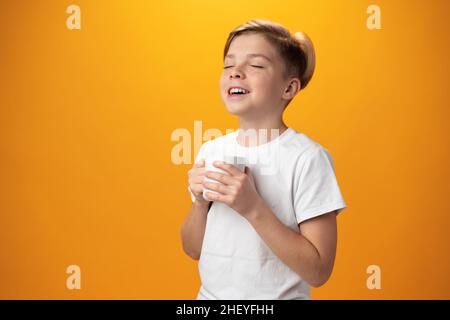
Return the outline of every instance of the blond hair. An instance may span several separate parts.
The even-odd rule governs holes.
[[[304,32],[297,32],[292,36],[289,30],[280,24],[268,20],[254,19],[243,24],[234,29],[229,35],[225,45],[223,57],[225,59],[232,41],[238,36],[247,33],[257,33],[261,34],[274,46],[284,62],[285,66],[284,75],[286,79],[290,77],[295,77],[299,79],[301,83],[301,89],[305,88],[311,79],[315,68],[315,51],[311,40]]]

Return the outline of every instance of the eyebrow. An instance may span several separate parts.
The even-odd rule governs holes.
[[[270,62],[272,62],[272,60],[266,56],[262,54],[258,54],[254,53],[255,54],[247,54],[247,57],[253,58],[254,57],[260,57],[264,58]],[[228,54],[224,57],[227,58],[233,58],[236,57],[232,54]]]

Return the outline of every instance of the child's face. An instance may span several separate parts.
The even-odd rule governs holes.
[[[283,77],[284,64],[276,50],[261,34],[243,34],[233,40],[224,61],[224,67],[220,82],[220,90],[221,96],[229,112],[235,115],[245,117],[250,116],[255,119],[268,116],[268,115],[281,113],[287,98],[285,91],[289,81]],[[245,94],[236,94],[232,95],[229,91],[231,87],[241,87],[249,92]],[[269,59],[260,56],[251,56],[255,54],[259,55],[263,55]]]

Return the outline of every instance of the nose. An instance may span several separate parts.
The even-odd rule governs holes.
[[[230,75],[230,79],[239,78],[241,79],[244,78],[244,74],[239,70],[241,69],[235,68],[231,71]]]

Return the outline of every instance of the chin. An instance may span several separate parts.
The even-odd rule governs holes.
[[[240,116],[242,116],[248,113],[252,109],[248,106],[236,104],[226,104],[226,108],[229,113],[233,115]]]

